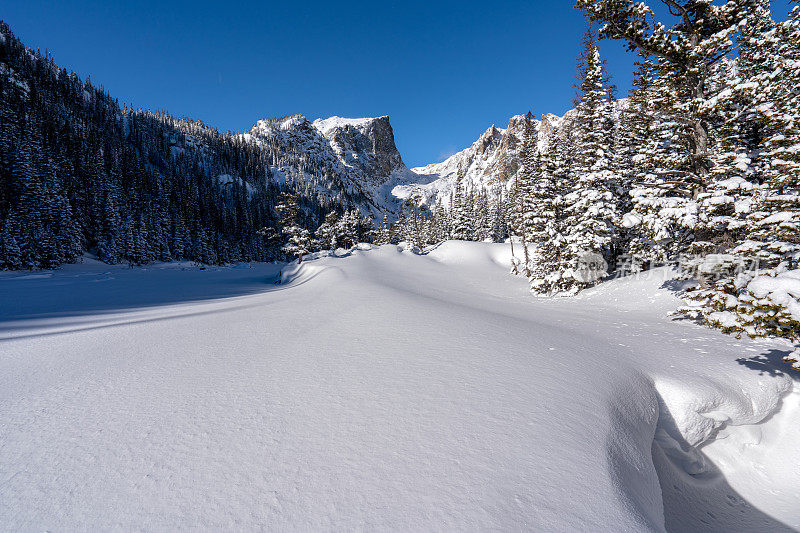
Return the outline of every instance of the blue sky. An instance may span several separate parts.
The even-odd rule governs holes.
[[[434,162],[471,144],[491,123],[504,128],[510,116],[528,111],[560,114],[570,108],[574,97],[575,61],[585,23],[571,0],[483,1],[388,1],[358,2],[197,0],[112,2],[95,0],[58,1],[12,0],[0,14],[26,46],[50,51],[58,63],[103,86],[122,103],[194,117],[224,130],[244,131],[261,118],[301,113],[312,119],[334,115],[353,117],[389,115],[395,132],[396,143],[409,167]],[[603,42],[600,46],[622,95],[628,90],[634,57],[617,42]],[[781,16],[786,10],[786,0],[773,3]]]

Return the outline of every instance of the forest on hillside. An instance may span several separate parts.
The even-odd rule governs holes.
[[[39,269],[74,262],[86,251],[109,263],[144,264],[155,261],[188,260],[210,264],[255,260],[266,261],[285,257],[278,246],[257,231],[276,224],[278,196],[290,191],[299,201],[298,224],[314,230],[330,212],[343,212],[364,202],[358,191],[347,190],[331,164],[307,156],[295,147],[281,145],[269,137],[247,142],[240,134],[222,133],[197,120],[171,117],[168,113],[121,107],[118,101],[101,88],[58,66],[49,55],[25,48],[5,23],[0,23],[0,269]],[[276,168],[285,170],[283,180],[273,175]]]

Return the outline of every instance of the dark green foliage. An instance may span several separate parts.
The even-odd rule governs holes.
[[[281,191],[297,191],[300,226],[315,229],[330,210],[341,211],[361,201],[361,192],[348,193],[329,168],[288,147],[268,142],[246,142],[241,135],[222,133],[195,120],[171,118],[168,114],[122,108],[110,95],[57,66],[50,57],[26,49],[4,23],[0,24],[0,143],[0,268],[50,268],[76,260],[86,251],[109,263],[143,264],[154,261],[185,260],[212,263],[283,258],[279,246],[257,233],[259,228],[275,226],[277,215],[274,209]],[[293,170],[286,183],[272,178],[275,165]],[[321,189],[313,179],[332,183],[328,196],[315,192]]]

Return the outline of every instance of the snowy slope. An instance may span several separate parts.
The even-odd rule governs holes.
[[[777,531],[800,527],[798,499],[798,402],[792,379],[772,364],[783,345],[742,341],[665,316],[678,302],[660,270],[651,278],[616,280],[572,299],[532,299],[524,279],[507,275],[510,252],[506,245],[448,242],[421,257],[392,245],[313,260],[283,270],[270,265],[200,270],[189,266],[136,269],[80,264],[51,273],[5,273],[0,277],[0,522],[8,529],[122,529],[425,530],[648,531]]]

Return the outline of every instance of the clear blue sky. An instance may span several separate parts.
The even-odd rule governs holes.
[[[483,1],[354,1],[146,0],[119,2],[95,0],[13,0],[4,3],[0,15],[28,47],[49,50],[59,64],[103,86],[122,103],[198,118],[222,130],[244,131],[261,118],[301,113],[311,119],[336,115],[351,117],[390,115],[400,153],[409,167],[434,162],[471,144],[490,124],[506,127],[509,116],[526,112],[560,114],[570,108],[574,97],[575,61],[585,23],[571,0]],[[603,42],[600,46],[622,95],[628,91],[634,57],[615,42]],[[786,0],[774,2],[777,16],[784,18]]]

